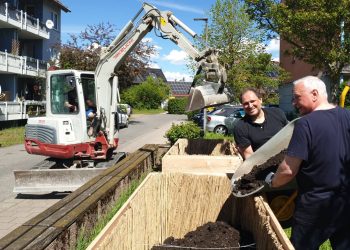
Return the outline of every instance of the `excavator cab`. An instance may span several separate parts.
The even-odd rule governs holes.
[[[91,142],[96,139],[88,135],[89,123],[89,119],[86,113],[86,105],[88,98],[92,104],[96,102],[94,72],[71,70],[57,70],[55,71],[48,71],[47,76],[47,85],[46,94],[47,98],[46,107],[46,113],[45,117],[34,117],[28,120],[25,131],[25,147],[28,153],[43,155],[60,159],[68,159],[91,153]]]

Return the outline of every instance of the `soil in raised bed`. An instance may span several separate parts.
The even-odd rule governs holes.
[[[233,191],[237,193],[240,192],[242,195],[250,193],[264,185],[266,176],[271,172],[276,172],[277,169],[279,165],[283,160],[286,152],[286,150],[282,150],[281,152],[267,160],[266,162],[260,165],[255,165],[249,173],[244,175],[239,179],[235,182],[235,186],[233,187]]]
[[[203,225],[198,227],[195,231],[188,232],[182,239],[176,239],[173,237],[169,237],[165,239],[162,245],[154,246],[153,245],[152,250],[163,250],[186,249],[196,249],[194,248],[207,249],[213,248],[217,249],[238,248],[243,245],[251,244],[253,241],[252,235],[246,232],[241,232],[236,229],[225,222],[218,221],[216,222],[209,222]],[[253,244],[253,248],[255,248],[255,244]]]

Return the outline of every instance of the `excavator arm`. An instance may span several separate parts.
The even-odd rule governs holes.
[[[182,29],[194,38],[196,34],[169,11],[162,12],[153,6],[144,2],[143,6],[132,20],[128,22],[111,44],[106,48],[102,49],[99,62],[94,73],[70,69],[48,72],[46,93],[47,97],[47,111],[44,117],[34,117],[29,119],[26,128],[25,146],[28,153],[43,155],[51,157],[28,170],[22,171],[14,171],[15,177],[15,193],[59,192],[72,191],[108,167],[113,165],[126,155],[121,152],[114,152],[118,143],[118,132],[115,133],[115,118],[117,106],[120,98],[117,72],[125,58],[141,40],[153,29],[159,30],[160,36],[173,42],[181,48],[198,63],[199,67],[197,73],[205,80],[200,80],[196,76],[190,94],[189,110],[220,103],[230,102],[228,96],[224,93],[226,78],[225,69],[218,62],[218,50],[209,49],[199,52],[179,30],[178,27]],[[87,127],[88,123],[86,113],[81,111],[86,110],[86,103],[88,98],[96,99],[97,116],[93,120],[94,134],[89,135]],[[71,98],[74,103],[74,112],[66,111],[65,103],[70,104],[68,92],[72,94]],[[88,90],[93,81],[95,85],[95,92]]]
[[[348,92],[350,88],[350,82],[348,82],[344,87],[344,88],[340,96],[340,100],[339,105],[340,107],[344,107],[345,105],[345,100]]]
[[[194,81],[190,92],[187,110],[194,110],[209,106],[230,102],[230,96],[225,89],[226,75],[225,69],[218,61],[218,51],[210,48],[200,52],[192,44],[179,30],[178,26],[194,38],[198,35],[194,32],[177,18],[169,11],[161,11],[148,3],[144,3],[142,8],[138,12],[134,18],[128,22],[111,44],[106,48],[102,49],[100,60],[95,71],[95,79],[99,118],[102,124],[102,129],[108,130],[108,136],[110,144],[113,144],[113,138],[115,135],[114,122],[115,108],[119,99],[118,76],[116,72],[126,57],[143,38],[154,28],[158,30],[162,38],[170,40],[182,49],[192,58],[198,63],[199,67],[196,73],[204,75],[204,80],[200,81],[201,86],[197,87],[198,81]],[[140,13],[145,12],[143,16]]]

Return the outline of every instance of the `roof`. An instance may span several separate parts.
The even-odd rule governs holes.
[[[67,13],[68,12],[72,12],[67,8],[69,7],[66,7],[63,3],[58,0],[53,0],[53,2],[57,4],[57,6],[58,4],[60,8]]]
[[[193,82],[175,81],[170,81],[172,82],[168,82],[169,86],[170,86],[172,95],[175,96],[187,96],[189,93],[192,83]]]
[[[146,68],[144,73],[141,74],[136,77],[135,78],[133,82],[136,83],[141,83],[145,81],[148,76],[150,76],[154,78],[160,78],[165,83],[167,83],[167,80],[162,70],[161,69],[153,68]]]

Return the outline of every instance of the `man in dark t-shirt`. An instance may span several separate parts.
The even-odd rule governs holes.
[[[282,128],[288,123],[284,112],[278,108],[262,108],[262,100],[258,91],[252,87],[243,91],[241,95],[241,102],[246,115],[235,124],[233,132],[235,142],[238,149],[243,158],[246,159],[255,151],[277,133]]]
[[[293,133],[285,158],[275,173],[270,173],[266,178],[266,182],[272,187],[279,187],[291,181],[295,175],[298,185],[298,195],[294,214],[291,239],[292,243],[296,249],[318,249],[323,242],[329,239],[333,249],[350,249],[350,240],[348,236],[350,228],[350,175],[350,111],[340,108],[328,103],[325,84],[320,79],[311,76],[300,79],[294,82],[293,95],[293,104],[300,112],[303,117],[296,121]]]

